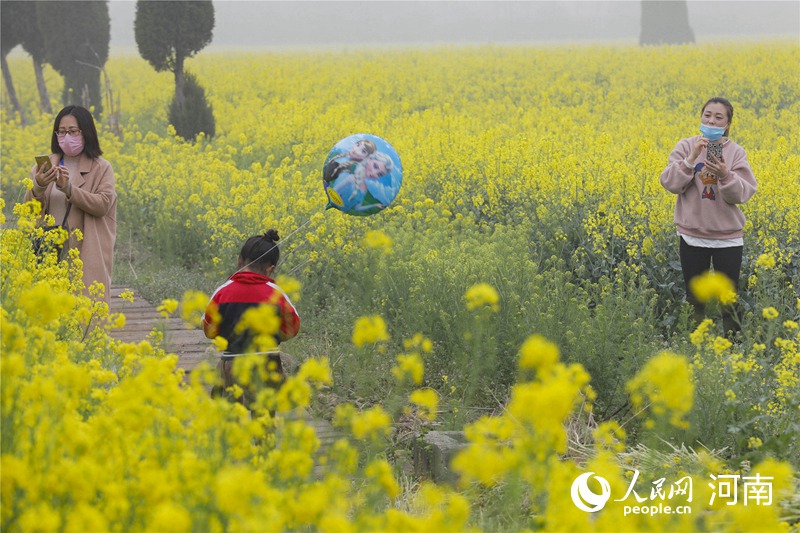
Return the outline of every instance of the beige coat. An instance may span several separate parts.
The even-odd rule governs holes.
[[[69,177],[72,188],[71,199],[72,207],[67,220],[70,230],[80,229],[84,238],[80,242],[71,235],[68,246],[78,248],[83,264],[83,280],[87,289],[95,280],[105,285],[105,300],[109,301],[113,261],[113,252],[116,236],[116,219],[117,197],[113,170],[109,162],[101,157],[94,160],[82,153],[78,165],[78,175]],[[39,197],[32,189],[27,192],[25,200],[36,199],[42,203],[44,214],[48,213],[49,198],[55,183],[50,183]],[[31,171],[32,180],[36,170],[35,165]],[[58,156],[52,155],[51,160],[58,161]]]

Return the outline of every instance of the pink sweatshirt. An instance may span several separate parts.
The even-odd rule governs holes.
[[[691,152],[692,147],[699,136],[680,140],[670,155],[668,165],[659,178],[664,189],[677,195],[674,221],[680,233],[690,236],[709,239],[724,239],[742,237],[745,217],[738,205],[747,202],[757,190],[757,184],[744,149],[729,139],[723,146],[723,158],[729,169],[728,175],[719,179],[705,169],[706,151],[702,150],[694,163],[694,169],[689,169],[684,162]]]

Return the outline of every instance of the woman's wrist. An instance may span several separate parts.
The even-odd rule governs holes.
[[[33,180],[33,191],[36,196],[41,196],[41,194],[45,191],[46,187],[40,184],[35,176],[34,176],[32,182]]]
[[[685,166],[687,168],[691,170],[695,169],[694,168],[694,161],[692,158],[691,162],[688,157],[687,157],[683,159],[683,163]]]
[[[68,200],[69,199],[70,199],[72,195],[72,187],[70,182],[69,182],[63,187],[58,187],[57,185],[57,189],[63,193],[64,193]]]

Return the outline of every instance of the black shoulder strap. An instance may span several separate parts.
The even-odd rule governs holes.
[[[66,227],[67,218],[71,209],[72,205],[70,201],[67,201],[68,206],[63,220],[61,224],[61,227]]]

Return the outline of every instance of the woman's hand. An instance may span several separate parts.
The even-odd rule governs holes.
[[[706,168],[712,173],[719,179],[725,178],[728,174],[729,170],[725,162],[723,157],[718,159],[714,154],[710,153],[707,156],[706,164]]]
[[[56,179],[56,187],[60,190],[65,190],[69,183],[69,173],[68,169],[64,166],[57,166],[58,171]]]
[[[690,163],[694,163],[701,152],[701,151],[706,149],[709,141],[706,137],[699,137],[695,142],[693,146],[690,154],[687,159]]]
[[[42,188],[46,188],[48,185],[56,180],[58,176],[58,167],[50,165],[52,166],[47,171],[43,172],[41,166],[37,167],[34,177],[36,184],[37,185]]]

